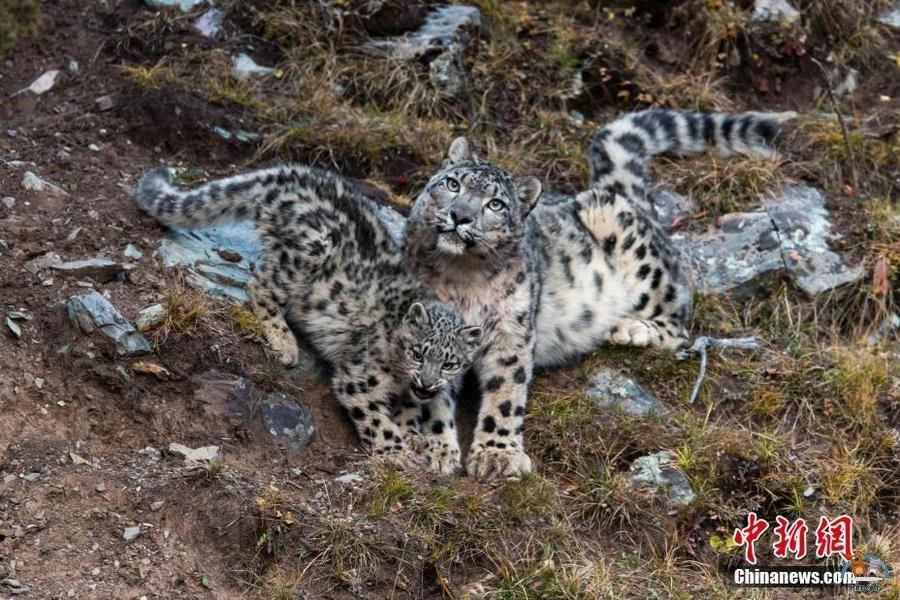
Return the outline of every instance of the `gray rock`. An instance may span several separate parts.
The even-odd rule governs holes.
[[[763,207],[771,217],[778,232],[782,251],[787,268],[797,285],[808,294],[813,296],[837,287],[857,281],[866,274],[860,266],[850,267],[845,265],[839,255],[830,250],[827,243],[832,236],[823,194],[815,188],[798,186],[785,188],[778,194],[763,201]]]
[[[704,293],[717,294],[727,292],[739,300],[758,291],[760,282],[786,271],[797,286],[811,296],[860,279],[864,274],[863,268],[846,266],[840,257],[828,248],[831,226],[825,206],[825,198],[819,190],[807,187],[786,187],[776,194],[763,199],[761,210],[757,212],[728,214],[720,218],[719,227],[702,234],[675,234],[673,240],[688,261],[697,289]]]
[[[168,447],[169,452],[183,457],[186,463],[209,463],[215,461],[219,456],[219,446],[207,446],[194,449],[179,443],[171,442]]]
[[[878,17],[878,21],[889,26],[900,29],[900,2],[895,2],[894,9],[884,13]]]
[[[52,252],[48,252],[27,262],[23,266],[23,268],[30,273],[37,274],[41,271],[48,269],[53,264],[61,262],[60,257]]]
[[[129,543],[133,541],[140,536],[141,532],[141,526],[133,526],[131,527],[126,527],[123,532],[123,537],[126,542]]]
[[[5,207],[10,210],[14,208],[16,201],[14,197],[7,196],[0,199],[0,203]]]
[[[144,0],[145,4],[151,7],[158,8],[172,7],[177,6],[184,12],[188,12],[197,6],[204,3],[206,0]]]
[[[143,253],[133,244],[128,244],[125,248],[123,252],[124,256],[131,259],[138,260],[143,257]]]
[[[704,294],[715,294],[728,293],[737,299],[745,299],[756,293],[762,283],[783,270],[784,264],[780,253],[778,235],[768,214],[763,212],[727,214],[719,219],[720,227],[703,234],[676,234],[671,237],[687,261],[693,276],[695,288]]]
[[[111,110],[113,108],[114,104],[112,97],[108,95],[103,96],[99,97],[95,100],[95,106],[99,112],[103,112]]]
[[[657,453],[639,457],[632,464],[630,470],[630,481],[637,486],[663,492],[673,506],[686,506],[694,499],[694,493],[686,477],[675,465],[676,463],[674,455],[668,451],[662,451]]]
[[[303,406],[294,401],[281,392],[277,392],[270,395],[260,406],[261,415],[264,427],[276,440],[279,444],[291,451],[300,451],[310,442],[315,432],[315,424],[311,413]]]
[[[100,257],[84,260],[64,262],[55,262],[50,264],[49,268],[54,271],[63,275],[80,278],[89,277],[94,279],[99,282],[103,283],[115,280],[120,274],[124,273],[124,269],[123,265],[114,261]]]
[[[212,38],[216,36],[220,30],[224,19],[224,13],[216,8],[212,8],[196,19],[193,23],[194,28],[205,37]]]
[[[23,175],[21,182],[22,187],[27,190],[38,192],[45,192],[61,196],[65,196],[69,195],[66,191],[59,187],[42,179],[30,171],[26,171]]]
[[[432,60],[429,65],[429,76],[432,84],[441,96],[448,98],[458,97],[466,87],[466,74],[461,63],[462,47],[455,41],[444,51]]]
[[[894,313],[884,319],[882,323],[875,332],[868,337],[867,344],[871,346],[875,346],[879,345],[886,340],[896,336],[900,333],[900,314]]]
[[[5,319],[5,325],[15,338],[20,339],[22,334],[21,328],[15,323],[13,319],[7,316]]]
[[[480,27],[481,22],[479,9],[473,6],[451,5],[438,5],[431,8],[424,24],[417,30],[403,35],[370,41],[365,44],[364,48],[396,58],[405,59],[415,59],[430,55],[435,55],[450,48],[451,44],[456,43],[463,47],[473,32]]]
[[[609,368],[603,368],[592,376],[592,386],[586,391],[587,395],[596,401],[598,405],[604,408],[611,408],[615,407],[630,415],[643,416],[653,414],[660,415],[665,411],[656,398],[649,392],[621,373]]]
[[[165,307],[161,304],[157,303],[141,309],[136,316],[135,323],[137,330],[141,332],[145,332],[161,324],[165,321],[166,311]]]
[[[800,17],[799,11],[795,8],[786,0],[755,0],[751,19],[759,21],[781,21],[790,23],[797,21]]]
[[[249,55],[242,53],[232,58],[232,73],[238,79],[245,79],[254,76],[261,76],[270,74],[274,72],[273,68],[258,65]]]
[[[120,356],[134,356],[151,352],[152,348],[149,343],[115,308],[108,300],[95,290],[91,290],[82,294],[70,298],[67,303],[68,314],[71,322],[88,334],[96,330],[115,341],[117,352]]]
[[[167,267],[184,267],[187,272],[187,281],[193,285],[204,289],[215,295],[227,296],[243,302],[248,300],[245,286],[250,276],[252,266],[257,262],[262,251],[262,243],[252,224],[247,221],[205,229],[191,230],[179,228],[171,229],[162,240],[156,254]],[[225,260],[216,250],[226,247],[240,254],[241,260],[236,263]]]

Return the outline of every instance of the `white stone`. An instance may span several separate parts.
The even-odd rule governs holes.
[[[60,73],[59,70],[54,69],[44,73],[30,84],[31,85],[16,93],[23,93],[27,91],[39,96],[53,88]]]
[[[258,76],[267,75],[273,73],[275,69],[258,65],[248,54],[242,53],[233,58],[233,67],[232,71],[235,77],[239,79],[245,79],[251,76]]]
[[[791,23],[797,21],[800,17],[800,12],[785,0],[755,0],[752,18],[758,21],[782,21]]]

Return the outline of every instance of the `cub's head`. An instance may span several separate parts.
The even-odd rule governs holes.
[[[490,259],[511,248],[521,239],[525,218],[537,202],[541,191],[540,181],[533,177],[514,178],[505,170],[471,154],[467,140],[462,136],[453,141],[441,170],[431,179],[417,199],[410,214],[408,231],[411,250],[433,252],[448,257],[465,257]]]
[[[397,361],[403,373],[407,376],[414,400],[425,402],[433,398],[467,370],[484,340],[484,329],[479,326],[465,326],[457,314],[439,302],[415,302],[410,306],[399,332]]]

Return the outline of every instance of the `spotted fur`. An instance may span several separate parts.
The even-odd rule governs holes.
[[[145,174],[134,191],[137,204],[164,224],[197,226],[227,219],[252,218],[265,243],[264,261],[249,283],[251,304],[272,347],[287,366],[298,362],[298,344],[287,322],[297,324],[313,347],[335,366],[332,386],[334,393],[349,414],[362,440],[370,444],[374,452],[402,465],[415,464],[423,457],[433,470],[444,473],[455,472],[461,461],[453,423],[455,387],[483,341],[483,327],[465,325],[457,313],[442,303],[411,274],[399,249],[376,214],[375,205],[345,180],[329,172],[301,166],[284,166],[227,178],[184,193],[173,186],[169,169],[156,169]]]
[[[677,254],[647,199],[649,160],[662,152],[696,152],[712,145],[725,152],[768,154],[781,122],[792,114],[698,115],[668,111],[648,111],[626,115],[599,129],[588,151],[591,174],[590,188],[575,197],[545,193],[537,203],[541,183],[532,178],[516,179],[501,168],[471,154],[465,138],[455,140],[442,167],[417,198],[408,220],[406,245],[409,264],[443,301],[458,309],[465,319],[486,323],[487,343],[475,364],[482,390],[482,405],[466,468],[477,477],[520,474],[531,469],[521,433],[533,367],[564,364],[607,342],[674,349],[685,345],[691,294]]]

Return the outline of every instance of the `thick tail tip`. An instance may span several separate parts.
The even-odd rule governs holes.
[[[135,201],[140,207],[146,211],[151,212],[159,196],[171,186],[173,179],[173,171],[168,167],[163,166],[152,169],[144,173],[138,183],[133,193],[133,197]]]

